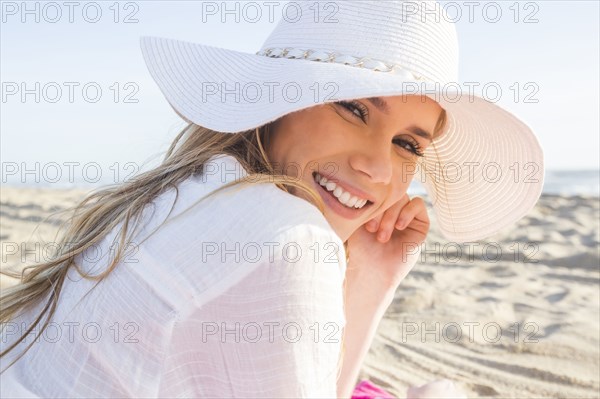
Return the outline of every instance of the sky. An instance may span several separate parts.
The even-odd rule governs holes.
[[[118,179],[156,165],[184,123],[172,110],[149,74],[139,48],[139,36],[162,36],[255,54],[281,17],[287,2],[275,2],[271,19],[265,2],[227,2],[231,9],[239,8],[238,13],[220,15],[222,2],[208,2],[219,9],[214,16],[203,12],[207,6],[198,1],[111,1],[41,2],[1,1],[0,33],[0,76],[2,83],[2,99],[0,105],[0,153],[2,160],[2,179],[33,170],[28,179],[54,173],[92,180],[95,170],[105,178]],[[599,82],[599,3],[595,1],[449,2],[442,3],[457,28],[460,52],[459,81],[497,82],[503,91],[497,104],[517,115],[534,130],[544,151],[546,170],[598,169],[600,164]],[[255,3],[262,11],[260,18],[254,18],[247,3]],[[56,170],[40,170],[53,164]]]

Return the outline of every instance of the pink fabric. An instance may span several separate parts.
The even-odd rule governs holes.
[[[381,388],[377,386],[368,380],[362,380],[354,389],[351,399],[373,399],[377,398],[388,399],[396,399],[393,395]]]

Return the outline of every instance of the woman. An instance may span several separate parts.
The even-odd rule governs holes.
[[[282,20],[256,55],[166,39],[142,38],[142,50],[149,69],[172,108],[190,124],[173,142],[162,165],[123,185],[110,187],[88,197],[75,212],[56,258],[27,272],[19,285],[2,293],[2,396],[57,397],[87,396],[150,397],[349,397],[378,324],[398,285],[415,264],[430,224],[424,200],[405,194],[413,176],[421,179],[431,197],[439,229],[449,239],[461,242],[483,238],[523,217],[540,197],[543,175],[532,183],[504,173],[494,180],[480,174],[437,176],[449,164],[472,167],[493,163],[501,169],[532,162],[543,172],[541,148],[530,129],[510,113],[480,98],[449,92],[448,84],[457,80],[457,42],[454,27],[436,14],[436,3],[350,2],[316,4],[324,9],[335,5],[327,21],[314,17],[314,2],[299,3],[298,19]]]

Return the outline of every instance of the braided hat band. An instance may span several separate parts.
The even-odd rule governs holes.
[[[367,57],[359,57],[320,50],[289,48],[267,48],[257,52],[256,55],[266,56],[274,58],[303,59],[312,61],[327,62],[335,63],[368,69],[375,71],[388,72],[416,81],[426,81],[422,76],[408,70],[403,66],[392,64],[388,64],[383,61],[374,59]]]

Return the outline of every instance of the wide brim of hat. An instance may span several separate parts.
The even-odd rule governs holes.
[[[412,94],[415,86],[391,74],[337,64],[297,59],[273,58],[172,39],[153,37],[141,37],[141,48],[149,72],[172,107],[186,121],[220,132],[231,133],[250,130],[273,121],[289,113],[327,102],[347,99]],[[418,84],[424,94],[436,100],[447,111],[448,123],[444,134],[428,147],[414,177],[422,182],[432,203],[437,225],[442,235],[449,240],[461,243],[484,239],[519,220],[531,210],[541,195],[544,178],[543,152],[537,138],[528,126],[503,108],[480,97],[470,95],[435,94],[435,86]]]

